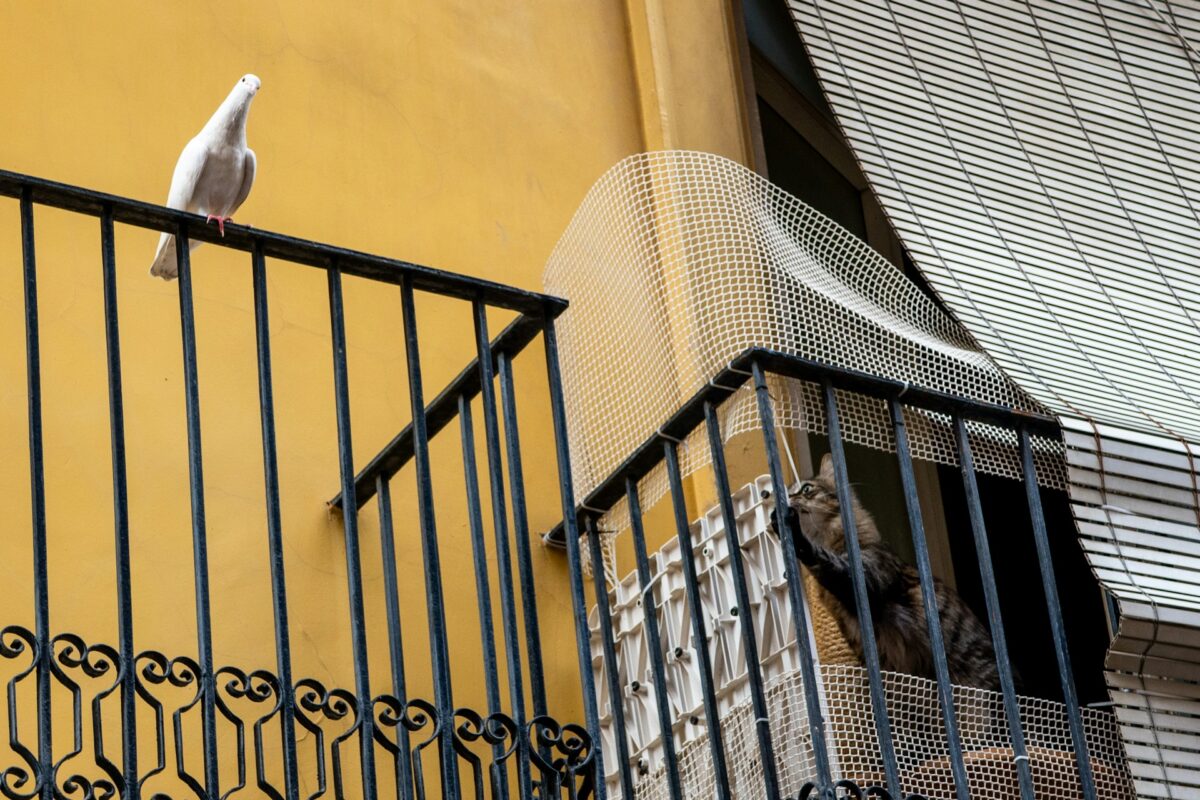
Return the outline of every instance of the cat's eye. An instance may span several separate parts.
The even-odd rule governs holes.
[[[799,494],[803,497],[811,497],[815,490],[813,485],[809,483],[804,483],[800,488]]]

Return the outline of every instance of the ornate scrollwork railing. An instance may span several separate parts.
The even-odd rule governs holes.
[[[123,779],[119,767],[107,757],[104,750],[102,716],[102,702],[119,688],[122,675],[122,665],[115,649],[105,644],[88,645],[78,636],[69,633],[56,636],[51,641],[50,671],[58,683],[69,690],[72,699],[73,749],[53,763],[51,776],[56,794],[72,800],[107,800],[123,788]],[[70,673],[76,671],[85,679],[96,679],[112,674],[111,682],[93,696],[90,704],[92,725],[94,733],[94,764],[103,773],[103,777],[89,778],[80,773],[68,771],[67,775],[59,776],[69,762],[77,761],[84,748],[83,723],[83,706],[81,682],[73,679]]]
[[[328,721],[348,720],[348,724],[342,723],[343,730],[333,738],[330,748],[330,757],[334,781],[334,797],[340,800],[344,797],[341,745],[361,728],[361,719],[353,693],[339,688],[328,689],[318,681],[311,679],[303,679],[295,685],[296,699],[296,720],[305,729],[313,734],[317,782],[317,790],[308,796],[310,800],[326,795],[327,785],[325,750],[325,732],[321,725],[321,717]]]
[[[564,791],[570,800],[587,800],[594,792],[595,779],[593,743],[590,737],[582,727],[572,724],[561,724],[549,717],[541,716],[531,721],[528,727],[529,738],[533,746],[530,758],[541,773],[541,785],[549,797],[560,797]]]
[[[138,778],[143,795],[148,780],[166,772],[166,737],[164,727],[165,704],[153,691],[153,687],[193,688],[190,698],[170,712],[175,749],[176,776],[201,800],[207,800],[202,782],[187,770],[185,759],[185,744],[183,730],[183,716],[202,701],[203,685],[199,678],[201,670],[194,660],[185,656],[171,658],[154,651],[144,651],[135,658],[137,669],[136,691],[138,696],[153,712],[155,750],[157,758],[155,767]]]
[[[6,682],[7,716],[9,724],[9,745],[22,763],[4,766],[0,771],[0,792],[13,800],[24,800],[40,794],[44,778],[41,772],[37,756],[20,740],[17,707],[18,688],[36,669],[40,660],[41,650],[33,633],[21,626],[9,625],[0,630],[0,656],[7,660],[29,658],[29,662]]]
[[[251,779],[257,792],[273,800],[285,800],[284,779],[267,765],[277,763],[283,739],[276,732],[286,703],[291,705],[299,732],[307,732],[311,745],[310,774],[300,775],[299,796],[314,800],[331,794],[337,800],[358,795],[343,777],[343,763],[358,763],[344,752],[348,742],[364,734],[363,713],[353,692],[304,677],[286,692],[273,672],[221,666],[207,682],[196,659],[150,651],[139,652],[131,666],[123,663],[117,648],[66,632],[51,638],[44,652],[35,635],[24,627],[11,625],[0,630],[0,667],[8,671],[6,699],[11,764],[0,764],[0,794],[11,800],[30,800],[41,795],[48,782],[56,800],[111,800],[130,796],[121,765],[120,736],[114,753],[104,734],[120,726],[121,689],[127,668],[134,670],[135,698],[153,724],[138,727],[141,746],[155,755],[137,773],[137,794],[144,798],[176,797],[158,784],[181,785],[198,800],[226,800],[247,792]],[[442,720],[435,705],[422,699],[378,695],[371,703],[373,744],[393,759],[398,782],[406,782],[417,800],[432,800],[434,793],[426,777],[437,765],[425,763],[447,724],[452,726],[463,797],[490,800],[503,797],[517,754],[527,753],[540,798],[588,799],[594,787],[592,743],[583,728],[540,716],[523,729],[502,712],[485,715],[468,708],[457,709],[452,720]],[[41,669],[70,697],[71,748],[45,761],[39,757],[37,722],[17,713]],[[231,769],[223,768],[221,786],[206,788],[198,719],[210,685],[222,751],[237,753]],[[66,720],[57,691],[53,720]]]
[[[470,709],[460,708],[455,711],[456,726],[454,730],[454,740],[455,752],[469,767],[472,786],[477,797],[484,797],[484,777],[483,760],[470,746],[478,741],[491,745],[492,762],[487,769],[489,785],[492,797],[502,796],[500,786],[506,781],[506,763],[518,747],[520,734],[517,726],[511,718],[498,712],[484,717]]]
[[[257,670],[247,673],[235,667],[224,667],[216,671],[216,688],[215,705],[220,714],[233,725],[236,732],[236,764],[237,784],[221,794],[221,800],[246,787],[245,744],[245,722],[231,707],[230,701],[246,701],[257,706],[269,703],[269,708],[255,719],[253,726],[253,734],[256,786],[272,800],[284,800],[284,793],[266,778],[264,725],[278,715],[283,706],[283,695],[277,677],[264,670]]]

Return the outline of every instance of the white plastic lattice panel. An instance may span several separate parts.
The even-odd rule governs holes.
[[[690,526],[701,606],[718,707],[733,783],[741,787],[761,786],[761,770],[750,702],[747,661],[739,624],[747,615],[754,623],[759,651],[756,655],[769,685],[768,702],[774,719],[801,722],[804,717],[803,695],[798,682],[798,658],[779,541],[770,531],[770,478],[764,475],[732,496],[750,598],[750,609],[739,609],[730,565],[730,541],[718,506]],[[678,540],[672,539],[649,558],[654,580],[651,594],[658,617],[675,746],[689,796],[711,796],[713,779],[699,668]],[[663,755],[648,647],[644,631],[635,630],[645,620],[636,571],[619,582],[610,594],[618,657],[627,678],[624,689],[628,752],[641,797],[665,797]],[[779,753],[793,764],[812,764],[811,748],[805,724],[777,734]],[[611,797],[621,795],[615,741],[607,727],[604,732],[606,776]],[[607,687],[600,687],[602,726],[611,727]],[[593,608],[593,658],[603,656]]]
[[[617,759],[608,755],[616,752],[615,728],[612,718],[612,702],[608,688],[606,666],[603,650],[603,643],[599,625],[598,608],[593,606],[588,616],[589,638],[592,653],[591,664],[596,697],[603,751],[605,755],[605,766],[606,778],[617,775]]]
[[[733,578],[728,566],[728,540],[724,533],[719,508],[714,508],[690,528],[695,546],[699,588],[704,612],[705,628],[709,637],[709,655],[712,666],[714,685],[718,687],[718,712],[722,716],[748,696],[744,686],[746,679],[746,662],[737,615],[742,611],[738,609]]]
[[[657,564],[655,575],[660,576],[655,587],[656,602],[671,707],[676,721],[676,734],[680,745],[698,738],[702,733],[702,694],[699,662],[693,635],[690,605],[687,601],[686,588],[678,545],[672,541],[670,546],[664,547],[652,562],[652,569]]]
[[[651,675],[643,608],[636,581],[627,580],[614,589],[615,605],[613,609],[613,618],[622,678],[622,691],[629,742],[629,754],[637,760],[659,737],[658,719],[654,711],[653,683]]]

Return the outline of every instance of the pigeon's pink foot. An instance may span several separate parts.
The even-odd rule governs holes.
[[[224,237],[224,223],[232,219],[231,217],[225,217],[209,214],[206,219],[206,223],[210,223],[215,220],[217,222],[220,235]]]

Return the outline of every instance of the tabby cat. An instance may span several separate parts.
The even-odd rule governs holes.
[[[874,519],[861,505],[851,489],[856,526],[882,669],[935,679],[932,650],[923,611],[923,600],[917,571],[905,563],[883,543]],[[794,541],[798,559],[814,575],[826,596],[822,599],[833,612],[846,639],[862,660],[862,641],[831,458],[826,454],[817,475],[802,483],[790,499],[785,523]],[[987,630],[955,591],[935,579],[935,589],[951,683],[991,690],[1000,689],[994,649]]]

